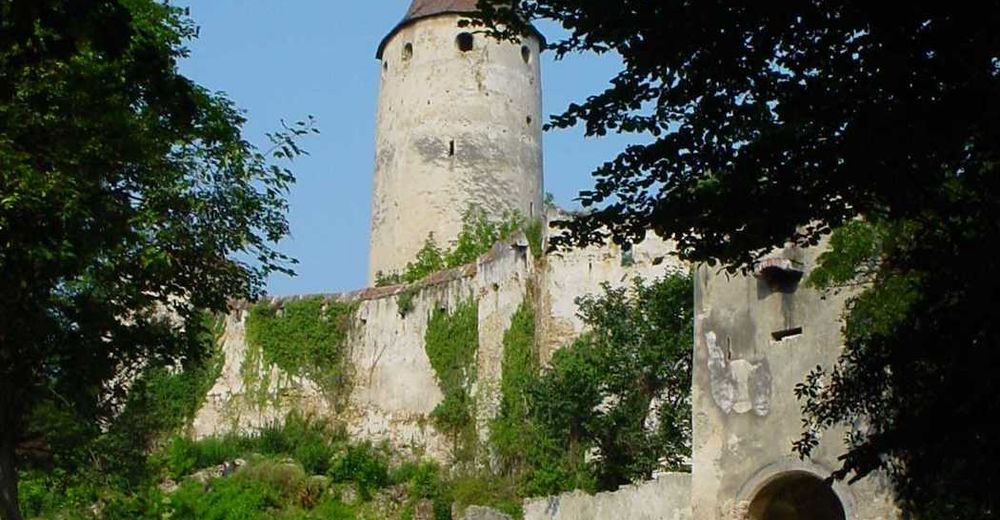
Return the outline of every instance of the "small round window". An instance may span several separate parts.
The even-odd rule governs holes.
[[[403,48],[402,55],[403,61],[407,61],[412,58],[413,54],[413,47],[412,43],[406,43]]]
[[[459,34],[456,38],[456,44],[459,50],[463,52],[468,52],[472,50],[474,46],[474,36],[470,33],[464,32]]]
[[[521,47],[521,57],[525,63],[530,63],[532,58],[531,51],[529,47],[525,45]]]

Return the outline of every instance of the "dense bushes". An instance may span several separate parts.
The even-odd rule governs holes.
[[[222,360],[216,343],[222,327],[222,318],[206,314],[186,323],[183,341],[190,342],[188,357],[178,366],[151,358],[136,378],[116,417],[101,427],[79,418],[80,412],[54,391],[43,399],[29,419],[27,439],[20,450],[22,458],[19,487],[23,513],[28,517],[61,510],[65,518],[81,517],[92,504],[100,503],[109,508],[108,516],[130,503],[149,499],[144,490],[155,477],[150,470],[146,454],[157,449],[170,436],[184,431],[219,373]]]
[[[402,458],[384,446],[350,442],[343,430],[328,422],[292,414],[283,421],[250,435],[230,435],[194,440],[179,436],[145,460],[146,478],[130,487],[115,487],[91,474],[78,476],[71,487],[58,485],[59,472],[26,474],[20,497],[28,517],[51,518],[152,519],[168,517],[226,520],[273,519],[404,518],[423,503],[441,520],[450,519],[454,493],[436,463]]]
[[[649,478],[656,469],[685,470],[690,453],[690,391],[693,308],[690,276],[674,274],[648,284],[638,279],[628,288],[605,287],[602,295],[585,297],[578,301],[581,316],[590,330],[571,345],[556,352],[548,367],[539,372],[534,347],[534,317],[529,305],[521,305],[505,338],[500,413],[492,425],[491,444],[502,472],[517,479],[521,495],[548,495],[570,489],[609,490],[632,481]]]

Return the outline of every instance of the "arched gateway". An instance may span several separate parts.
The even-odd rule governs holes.
[[[792,471],[780,475],[766,483],[756,494],[750,503],[749,520],[846,520],[844,507],[831,486],[815,475],[805,471]]]

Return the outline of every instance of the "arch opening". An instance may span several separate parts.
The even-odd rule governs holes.
[[[781,475],[766,484],[756,495],[751,502],[749,510],[750,520],[847,520],[843,505],[831,486],[815,475],[802,471],[797,471]]]
[[[413,47],[412,43],[407,42],[404,46],[402,52],[402,60],[406,61],[410,60],[413,56]]]

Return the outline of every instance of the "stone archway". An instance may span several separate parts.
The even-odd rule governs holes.
[[[812,473],[804,471],[791,471],[778,475],[765,484],[750,501],[748,520],[846,520],[846,516],[844,506],[831,486]]]

